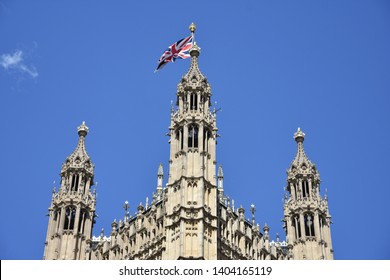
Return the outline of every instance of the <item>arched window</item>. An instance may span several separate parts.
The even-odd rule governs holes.
[[[208,152],[208,144],[211,134],[210,130],[206,128],[204,128],[203,135],[203,147],[204,151]]]
[[[196,93],[191,93],[190,98],[190,110],[197,110],[198,104],[197,99],[198,101],[198,97]]]
[[[76,191],[76,192],[78,191],[79,181],[79,175],[77,174],[73,174],[72,179],[71,191]]]
[[[296,183],[293,184],[294,192],[294,196],[296,200],[298,200],[297,185]]]
[[[327,224],[326,219],[324,216],[320,216],[319,218],[320,228],[320,238],[323,239],[324,239],[324,228]]]
[[[54,210],[53,215],[53,220],[56,221],[57,221],[57,220],[59,216],[59,214],[61,210]]]
[[[182,127],[180,128],[176,131],[176,135],[175,137],[177,141],[178,145],[178,149],[181,150],[183,149],[183,129]]]
[[[307,180],[303,180],[302,183],[302,194],[303,198],[308,197],[309,197],[309,185]]]
[[[189,125],[188,142],[188,147],[191,148],[197,148],[198,146],[198,127],[195,125],[191,125],[190,127]]]
[[[294,228],[295,234],[295,238],[298,239],[296,238],[301,238],[302,234],[301,236],[301,231],[299,215],[295,215],[293,218],[292,224]]]
[[[63,210],[59,209],[54,212],[56,213],[54,217],[55,219],[53,220],[57,221],[57,223],[55,229],[57,231],[59,231],[61,228],[61,211]]]
[[[76,213],[76,209],[73,207],[69,207],[67,208],[66,209],[65,218],[64,229],[67,230],[73,230],[74,228],[75,219]]]
[[[86,210],[81,210],[80,215],[78,227],[78,232],[79,232],[83,234],[84,233],[85,221],[87,220],[88,216],[88,212],[84,211]]]
[[[306,236],[315,236],[314,227],[314,222],[313,215],[310,213],[308,213],[304,215],[305,225],[305,232]]]

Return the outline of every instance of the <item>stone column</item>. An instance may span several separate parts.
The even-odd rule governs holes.
[[[207,173],[208,175],[206,179],[209,180],[214,186],[216,183],[215,172],[216,154],[216,134],[215,132],[215,136],[210,138],[210,160],[206,161],[208,162],[207,167]]]
[[[180,228],[179,248],[179,256],[186,257],[185,239],[185,227],[184,220],[181,219],[180,222],[179,226]],[[176,236],[176,233],[175,234]]]
[[[290,193],[293,200],[296,200],[297,199],[295,195],[295,187],[293,183],[291,182],[289,183],[290,187]]]
[[[302,197],[303,192],[302,187],[302,179],[297,179],[299,180],[297,193],[298,197],[298,199],[301,199]]]
[[[325,231],[324,232],[324,238],[327,243],[327,245],[325,259],[333,259],[333,253],[331,252],[332,248],[331,234],[330,227],[330,222],[328,218],[327,223],[324,227]],[[329,255],[328,253],[329,251]]]
[[[297,216],[294,216],[295,225],[294,229],[296,238],[294,236],[294,240],[298,239],[299,237],[300,239],[299,234],[298,224],[298,220]]]
[[[189,132],[188,130],[189,128],[187,124],[183,126],[183,150],[187,153],[181,156],[181,161],[180,166],[177,167],[180,168],[181,172],[179,174],[187,176],[188,168],[187,169],[188,163],[187,164],[188,156],[188,140]],[[183,171],[183,167],[184,165],[184,169]],[[178,178],[180,178],[180,175],[179,176]]]
[[[78,205],[76,209],[76,213],[75,217],[74,226],[73,235],[76,236],[79,231],[78,227],[80,216],[81,208],[80,210],[80,205]]]
[[[288,216],[286,221],[287,230],[287,234],[286,238],[287,243],[291,243],[293,239],[293,235],[294,233],[292,231],[292,217],[290,216]]]
[[[304,216],[302,212],[299,216],[300,217],[300,221],[301,235],[304,240],[306,236],[305,231],[305,225]]]
[[[315,234],[317,241],[317,242],[321,240],[321,234],[320,229],[319,218],[318,211],[315,211],[314,216],[314,222],[313,220],[314,224]]]
[[[186,152],[188,149],[188,142],[189,130],[188,130],[189,128],[187,124],[186,123],[183,127],[183,148]]]
[[[74,259],[76,259],[77,249],[78,251],[78,243],[81,242],[81,238],[79,238],[78,234],[79,230],[78,227],[80,216],[80,205],[79,205],[76,210],[76,214],[74,222],[73,233],[73,245]]]
[[[50,257],[52,244],[51,239],[52,241],[51,237],[53,234],[54,220],[54,211],[52,210],[50,210],[49,215],[49,222],[46,239],[45,246],[44,254],[44,258],[42,259],[47,259]]]
[[[55,212],[54,210],[50,210],[49,215],[49,224],[47,234],[47,241],[49,240],[49,236],[50,238],[54,233],[56,227],[56,223],[58,223],[54,220]],[[58,222],[58,218],[57,216],[57,220]]]
[[[198,243],[199,249],[198,256],[202,258],[202,257],[205,258],[206,256],[205,252],[204,235],[204,222],[203,220],[199,220],[198,225],[199,225],[198,232]],[[208,253],[207,256],[209,259]]]
[[[59,232],[62,234],[62,233],[64,229],[65,218],[66,212],[66,208],[64,207],[61,208],[60,224]]]
[[[86,178],[86,179],[84,191],[84,195],[88,195],[90,190],[91,179],[87,177]]]
[[[204,150],[203,146],[204,132],[204,127],[202,122],[199,126],[198,135],[198,145],[200,153],[202,153]]]

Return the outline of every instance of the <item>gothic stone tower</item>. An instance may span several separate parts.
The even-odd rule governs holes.
[[[140,203],[134,216],[130,216],[128,201],[124,204],[125,216],[121,219],[112,221],[110,236],[104,236],[104,231],[97,237],[91,235],[95,216],[96,196],[90,189],[93,184],[94,168],[86,151],[84,143],[88,130],[84,123],[78,128],[79,142],[75,151],[66,159],[61,171],[61,187],[58,192],[53,191],[52,202],[49,211],[49,222],[44,259],[141,260],[175,260],[179,259],[224,260],[276,260],[299,259],[333,259],[333,254],[330,233],[330,218],[327,200],[320,197],[320,180],[318,171],[305,155],[303,147],[304,134],[299,129],[295,136],[298,146],[298,152],[288,171],[287,188],[288,196],[285,200],[284,211],[284,225],[288,242],[280,241],[277,235],[275,243],[270,236],[270,229],[266,224],[262,229],[255,221],[255,206],[251,205],[252,220],[246,219],[244,207],[236,207],[233,199],[226,195],[224,188],[224,173],[221,166],[216,169],[216,149],[217,139],[216,110],[211,108],[211,89],[207,79],[200,71],[198,63],[200,49],[195,43],[190,50],[191,62],[190,68],[178,84],[176,107],[171,110],[169,132],[170,140],[169,173],[167,185],[164,187],[163,167],[160,163],[157,173],[157,186],[150,202],[147,197],[144,205]],[[195,32],[195,25],[190,25],[191,32]]]
[[[206,78],[200,71],[198,65],[199,47],[195,44],[190,51],[191,59],[191,66],[178,85],[177,98],[177,112],[172,111],[169,130],[170,140],[169,178],[166,190],[166,239],[171,246],[167,246],[167,259],[217,259],[217,204],[216,167],[216,140],[217,136],[216,113],[210,111],[209,107],[211,103],[211,88]]]
[[[285,201],[284,210],[285,229],[289,246],[290,259],[309,259],[313,260],[326,259],[333,259],[333,252],[331,240],[330,227],[331,217],[329,213],[327,198],[322,199],[320,193],[320,175],[315,165],[309,160],[304,151],[303,143],[305,135],[298,127],[298,131],[293,135],[299,147],[296,156],[288,170],[287,187],[288,196]]]
[[[44,253],[44,259],[90,259],[88,254],[92,233],[92,229],[95,215],[96,199],[96,193],[91,193],[90,189],[93,184],[94,171],[94,167],[85,149],[85,138],[88,132],[88,128],[84,122],[78,128],[79,141],[77,146],[73,153],[63,163],[60,175],[61,177],[61,185],[59,191],[53,190],[51,205],[49,209],[49,222]]]

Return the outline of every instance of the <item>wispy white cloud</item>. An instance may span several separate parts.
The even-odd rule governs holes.
[[[28,66],[24,63],[23,58],[23,53],[21,50],[17,50],[12,54],[2,54],[0,58],[0,65],[6,70],[15,70],[29,75],[33,78],[35,78],[38,76],[38,72],[34,66]]]

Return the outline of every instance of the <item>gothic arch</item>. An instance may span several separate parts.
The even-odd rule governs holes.
[[[314,223],[314,214],[311,212],[306,212],[304,215],[305,234],[308,237],[313,237],[315,236]]]
[[[198,148],[198,135],[199,129],[197,125],[195,124],[191,124],[188,128],[188,148]]]

